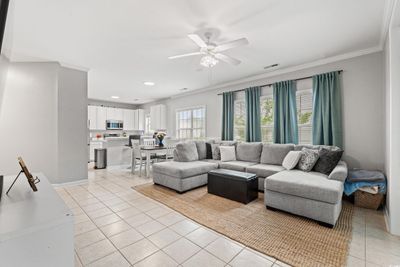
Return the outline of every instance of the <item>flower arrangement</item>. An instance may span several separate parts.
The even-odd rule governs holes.
[[[166,133],[164,132],[158,132],[156,136],[157,139],[161,142],[164,138],[166,135]]]

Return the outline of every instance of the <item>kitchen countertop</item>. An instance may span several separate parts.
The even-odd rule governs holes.
[[[129,139],[129,137],[107,137],[105,138],[99,138],[101,139],[93,138],[92,137],[91,142],[101,142],[118,141],[125,141]]]

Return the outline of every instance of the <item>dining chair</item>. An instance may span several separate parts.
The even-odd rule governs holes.
[[[166,139],[165,142],[165,152],[160,155],[157,155],[157,160],[165,161],[172,160],[173,160],[173,152],[176,146],[176,143],[178,143],[178,140],[174,139]]]
[[[141,148],[143,147],[138,143],[140,142],[135,142],[132,147],[133,151],[132,168],[132,172],[133,174],[136,168],[137,162],[139,163],[139,176],[141,176],[142,170],[142,166],[145,166],[146,164],[146,157],[145,152],[144,154]],[[156,159],[155,155],[151,155],[150,158],[150,164]]]
[[[152,139],[143,139],[143,145],[146,146],[155,146],[155,142],[156,143],[154,138],[150,138]]]

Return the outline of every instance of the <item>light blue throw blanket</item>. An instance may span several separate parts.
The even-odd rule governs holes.
[[[365,187],[371,187],[378,186],[379,190],[378,193],[386,193],[386,179],[383,173],[378,171],[356,170],[350,170],[344,185],[344,193],[348,196],[352,194],[360,188]]]

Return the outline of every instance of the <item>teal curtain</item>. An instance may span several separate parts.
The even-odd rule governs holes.
[[[313,76],[313,118],[312,122],[313,140],[313,144],[320,145],[334,145],[342,148],[342,116],[341,93],[339,75],[339,71],[326,73]]]
[[[233,92],[224,92],[223,95],[223,100],[222,121],[222,140],[233,140],[234,138],[234,97]]]
[[[297,120],[296,97],[296,85],[294,81],[290,80],[291,81],[284,81],[273,84],[274,108],[274,126],[273,137],[274,143],[291,143],[298,144],[298,127]]]
[[[245,93],[246,119],[246,142],[261,142],[261,137],[260,104],[260,100],[261,88],[259,87],[246,88]]]

